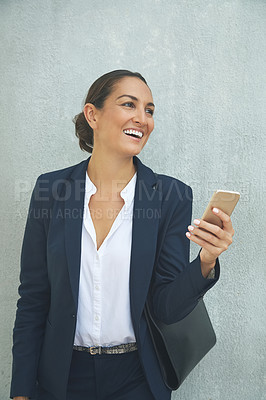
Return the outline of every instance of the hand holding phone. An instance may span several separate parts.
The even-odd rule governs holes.
[[[221,190],[216,190],[213,194],[203,214],[202,219],[207,222],[217,225],[222,228],[223,225],[221,219],[217,216],[213,214],[212,210],[214,207],[219,209],[225,213],[230,216],[232,213],[240,197],[240,192]]]
[[[189,232],[186,232],[186,236],[192,241],[201,246],[200,258],[202,275],[206,278],[214,267],[217,259],[232,243],[232,240],[234,233],[230,216],[236,205],[239,199],[240,195],[238,192],[220,190],[214,191],[214,193],[205,211],[201,220],[197,219],[193,221],[196,227],[191,225],[187,227]],[[212,208],[216,208],[219,210],[216,216]],[[217,229],[214,225],[218,225],[221,229]]]

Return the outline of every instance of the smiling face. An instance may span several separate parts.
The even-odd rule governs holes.
[[[94,132],[94,151],[102,151],[113,152],[118,154],[131,156],[136,155],[140,152],[146,143],[154,127],[154,121],[153,117],[154,109],[152,94],[149,88],[144,82],[137,78],[133,77],[126,77],[119,80],[115,85],[109,97],[105,100],[104,107],[100,110],[89,104],[85,105],[84,112]]]

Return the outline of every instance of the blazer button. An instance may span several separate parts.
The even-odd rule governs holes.
[[[77,316],[74,314],[71,316],[74,318]]]

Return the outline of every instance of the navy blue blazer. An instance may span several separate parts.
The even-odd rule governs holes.
[[[82,224],[84,204],[85,179],[89,158],[71,167],[43,174],[37,179],[31,198],[21,252],[21,268],[19,294],[15,324],[13,334],[13,361],[11,391],[10,397],[23,396],[34,397],[37,382],[59,400],[65,399],[75,331],[78,300]],[[134,202],[131,257],[130,266],[130,291],[131,313],[141,364],[155,399],[159,400],[170,399],[171,392],[164,384],[143,311],[146,299],[149,293],[155,315],[166,323],[172,323],[182,318],[194,308],[198,301],[218,280],[220,268],[217,259],[214,279],[205,279],[201,273],[199,254],[193,262],[189,263],[189,239],[184,235],[191,221],[192,201],[192,192],[191,188],[173,177],[155,173],[134,155],[133,161],[137,168],[137,177]]]

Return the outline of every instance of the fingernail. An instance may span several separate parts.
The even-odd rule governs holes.
[[[186,236],[189,238],[191,235],[189,232],[186,232]]]
[[[188,225],[188,230],[193,231],[194,229],[194,227],[190,225],[189,227]]]
[[[213,208],[213,212],[216,213],[220,212],[219,211],[217,208]]]
[[[196,219],[193,221],[195,225],[199,225],[200,224],[200,220]]]

